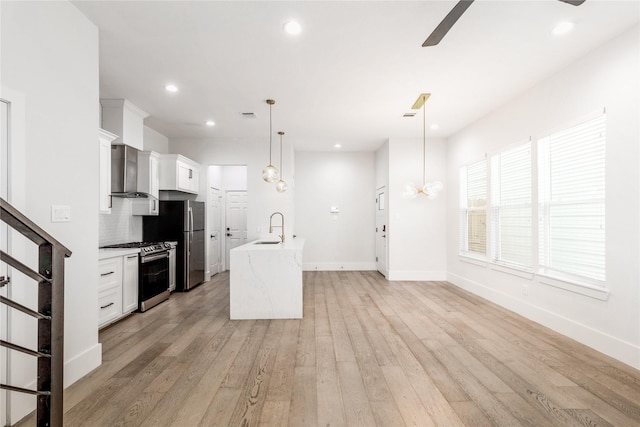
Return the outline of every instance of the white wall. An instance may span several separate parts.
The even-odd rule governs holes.
[[[426,159],[426,182],[441,181],[445,187],[436,199],[428,200],[421,195],[414,199],[403,199],[402,194],[405,185],[410,182],[420,185],[422,181],[422,151],[423,141],[416,139],[403,139],[391,138],[388,143],[388,208],[389,226],[387,235],[388,243],[388,280],[446,280],[446,226],[447,222],[446,199],[451,190],[446,175],[446,145],[444,140],[427,138]]]
[[[268,147],[263,140],[237,139],[231,140],[209,139],[170,139],[169,148],[171,153],[178,153],[202,164],[200,183],[201,187],[198,200],[206,201],[207,189],[209,182],[206,178],[209,165],[247,165],[247,179],[248,213],[247,223],[249,240],[255,240],[268,230],[269,222],[269,216],[276,211],[282,212],[286,219],[286,235],[288,239],[292,236],[294,228],[294,211],[293,202],[295,187],[293,176],[293,151],[290,144],[283,142],[284,178],[289,187],[287,191],[283,193],[276,192],[275,183],[266,183],[261,179],[262,169],[268,164]]]
[[[295,234],[306,239],[303,257],[303,270],[375,270],[375,152],[296,152],[295,162],[296,176],[296,196],[295,200],[296,222]],[[339,209],[339,213],[330,213],[332,205]]]
[[[639,229],[639,142],[640,94],[639,31],[636,27],[532,88],[528,91],[462,131],[450,139],[448,155],[448,211],[450,220],[448,224],[448,280],[460,286],[640,369],[640,318]],[[605,301],[540,283],[536,277],[530,280],[503,273],[487,267],[462,262],[458,255],[459,168],[463,165],[483,158],[486,153],[528,138],[544,135],[548,130],[603,108],[607,110],[607,124],[606,275],[610,296]]]
[[[247,167],[243,165],[229,165],[222,167],[223,175],[223,187],[225,190],[238,191],[247,191]]]
[[[11,149],[23,150],[24,157],[12,157],[11,172],[12,200],[23,212],[70,249],[74,254],[65,262],[65,385],[71,384],[101,363],[101,347],[98,341],[97,323],[98,193],[99,184],[98,119],[98,29],[68,2],[2,2],[1,25],[1,53],[2,96],[10,101],[17,100],[22,118],[12,133]],[[66,223],[50,223],[52,204],[68,205],[71,210],[71,221]],[[20,418],[28,408],[13,407],[12,420]],[[18,382],[17,386],[34,386]],[[26,334],[35,331],[19,331]]]
[[[388,186],[389,176],[389,142],[387,141],[375,152],[376,172],[376,176],[375,187],[376,189],[380,188],[384,186]]]

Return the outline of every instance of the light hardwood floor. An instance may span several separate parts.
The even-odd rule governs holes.
[[[640,426],[640,372],[445,282],[388,282],[376,272],[308,272],[304,274],[304,318],[300,320],[229,321],[229,277],[226,272],[189,292],[173,294],[170,300],[145,313],[137,313],[100,332],[104,364],[65,391],[65,426],[462,426]],[[34,425],[33,416],[20,425]]]

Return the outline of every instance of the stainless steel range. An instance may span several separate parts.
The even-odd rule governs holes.
[[[102,248],[140,248],[139,261],[139,278],[138,282],[139,286],[138,298],[139,302],[138,307],[141,312],[145,311],[169,298],[169,252],[171,245],[166,242],[131,242],[120,244],[104,246]]]

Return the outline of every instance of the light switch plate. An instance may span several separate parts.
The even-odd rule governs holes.
[[[71,210],[70,206],[62,205],[51,205],[51,222],[70,222]]]

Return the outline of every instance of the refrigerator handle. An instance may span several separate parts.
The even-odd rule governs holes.
[[[190,207],[188,208],[189,216],[189,222],[190,220],[189,229],[189,234],[190,232],[189,241],[189,252],[191,249],[191,243],[193,239],[194,227],[193,215],[193,211],[192,207]]]

